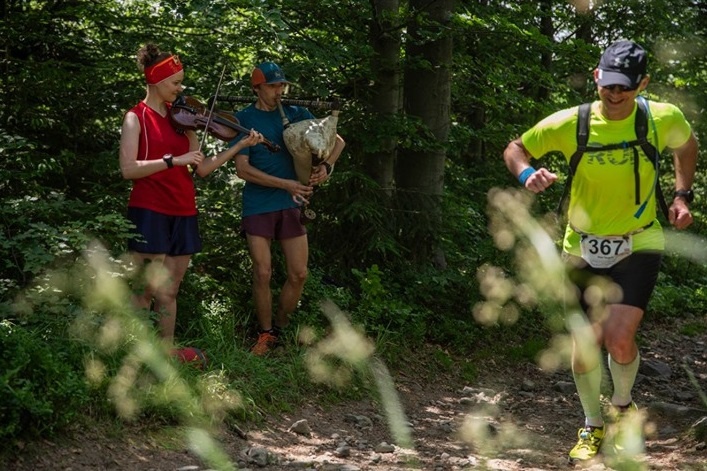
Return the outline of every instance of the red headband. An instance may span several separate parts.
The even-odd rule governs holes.
[[[183,69],[181,62],[178,56],[172,55],[156,64],[146,67],[144,70],[145,77],[148,84],[156,84],[177,73]]]

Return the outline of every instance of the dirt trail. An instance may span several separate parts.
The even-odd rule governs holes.
[[[574,469],[567,463],[566,453],[574,443],[577,429],[582,420],[581,409],[569,371],[543,372],[535,364],[505,365],[492,362],[477,367],[484,372],[473,385],[463,382],[452,372],[436,372],[425,355],[411,359],[393,376],[414,445],[407,449],[395,446],[383,408],[373,399],[346,402],[326,407],[313,400],[288,414],[268,418],[256,428],[239,430],[247,433],[245,440],[234,428],[221,430],[218,439],[238,469],[264,470],[301,469],[340,471],[369,470],[462,470],[466,469],[519,470]],[[707,470],[707,451],[704,428],[694,424],[707,413],[685,365],[705,391],[707,383],[707,347],[704,336],[682,336],[678,325],[651,326],[648,322],[641,333],[641,352],[645,365],[637,381],[634,398],[647,414],[647,437],[644,470]],[[4,469],[21,471],[62,470],[68,471],[113,470],[197,471],[209,469],[178,441],[152,431],[135,427],[119,437],[98,430],[84,431],[59,440],[28,443]],[[584,465],[585,469],[611,469],[599,461]],[[689,322],[707,322],[707,318],[695,318]],[[672,369],[669,374],[660,367]]]

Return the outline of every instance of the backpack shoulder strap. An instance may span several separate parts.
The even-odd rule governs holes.
[[[578,164],[587,148],[589,133],[589,127],[591,111],[591,103],[583,103],[578,108],[578,115],[576,133],[577,148],[570,160],[570,177],[575,174]]]
[[[558,214],[562,212],[564,202],[568,195],[572,184],[572,180],[581,159],[587,148],[589,133],[589,127],[591,112],[591,103],[584,103],[578,106],[578,113],[576,131],[576,135],[577,147],[570,159],[569,166],[569,173],[566,180],[563,192],[556,210]]]
[[[638,143],[649,160],[653,165],[656,172],[660,171],[660,156],[658,150],[649,141],[647,137],[648,133],[649,119],[650,113],[648,100],[641,96],[637,97],[637,107],[634,126]],[[669,210],[662,190],[660,184],[659,175],[656,180],[655,194],[659,206],[666,220],[669,220]]]
[[[648,132],[648,102],[640,97],[637,100],[637,107],[634,125],[636,136],[638,143],[648,158],[657,169],[658,160],[656,157],[656,148],[647,140]]]
[[[646,137],[648,133],[648,124],[647,120],[648,106],[647,101],[638,97],[636,100],[637,105],[637,109],[635,119],[635,128],[637,139],[642,139]]]

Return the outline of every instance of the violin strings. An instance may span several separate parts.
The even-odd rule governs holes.
[[[209,130],[209,126],[211,125],[213,114],[214,108],[215,110],[216,99],[214,99],[211,104],[211,106],[204,131],[199,148],[200,152],[204,146],[205,140]],[[218,95],[226,69],[226,65],[224,65],[219,80],[216,91],[215,96],[219,96]]]

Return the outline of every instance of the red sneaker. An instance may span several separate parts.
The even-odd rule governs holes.
[[[256,344],[252,348],[250,352],[257,356],[262,356],[266,354],[272,350],[275,346],[277,342],[277,336],[274,335],[272,331],[264,331],[259,334]]]
[[[186,347],[184,348],[174,349],[169,353],[182,363],[191,365],[202,370],[206,368],[208,361],[205,352],[197,348],[191,347]]]

